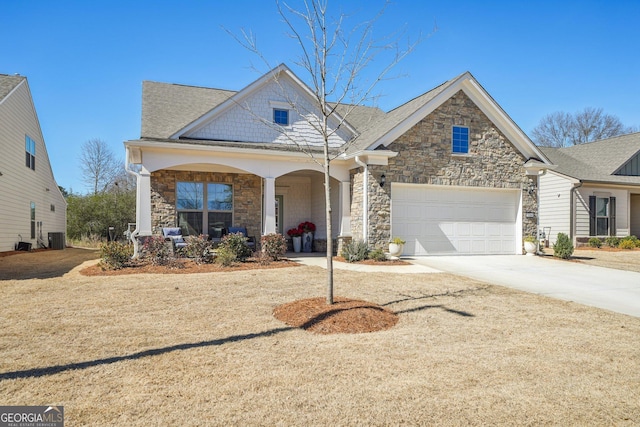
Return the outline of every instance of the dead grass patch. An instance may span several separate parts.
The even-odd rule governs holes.
[[[281,268],[181,275],[142,274],[115,276],[85,276],[78,273],[86,264],[51,279],[0,280],[0,394],[4,405],[49,404],[64,405],[68,425],[146,426],[152,424],[193,426],[209,425],[635,425],[640,418],[640,319],[499,287],[448,274],[398,275],[335,270],[336,293],[356,300],[371,301],[400,317],[393,328],[369,334],[312,334],[277,320],[272,314],[279,305],[324,295],[326,270],[315,267]]]

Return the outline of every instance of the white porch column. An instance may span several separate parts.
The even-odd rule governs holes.
[[[138,234],[140,236],[152,236],[151,217],[151,199],[150,176],[150,172],[143,168],[142,171],[137,174],[137,186],[136,209],[136,218]]]
[[[270,178],[264,178],[264,215],[265,213],[263,235],[272,233],[276,233],[275,190],[275,178],[268,177]]]
[[[339,205],[340,219],[340,231],[339,236],[351,236],[351,225],[350,221],[351,217],[350,206],[350,181],[340,183],[340,199]]]

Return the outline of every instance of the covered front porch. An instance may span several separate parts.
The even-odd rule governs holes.
[[[320,165],[307,156],[296,156],[303,153],[288,153],[288,159],[250,156],[240,156],[236,153],[193,153],[175,152],[172,156],[166,151],[144,150],[144,160],[135,172],[138,181],[137,218],[138,237],[160,235],[163,227],[180,227],[185,235],[206,235],[212,238],[217,238],[231,227],[246,227],[248,236],[255,236],[258,242],[262,234],[279,233],[288,238],[286,231],[305,221],[313,222],[316,226],[314,250],[325,251],[327,232],[324,184],[324,174]],[[335,242],[339,237],[351,237],[350,180],[346,162],[334,162],[331,172],[332,236]],[[129,153],[128,158],[135,160],[136,156]]]

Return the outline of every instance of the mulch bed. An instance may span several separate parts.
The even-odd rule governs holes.
[[[99,264],[88,267],[80,271],[81,274],[87,276],[113,276],[133,274],[185,274],[200,273],[223,272],[263,269],[268,269],[292,267],[300,267],[299,263],[285,259],[268,263],[262,263],[254,259],[249,259],[244,262],[225,267],[214,263],[202,264],[198,264],[191,260],[187,259],[180,259],[170,266],[165,266],[146,264],[140,264],[116,270],[105,269]]]
[[[400,265],[411,265],[411,263],[400,259],[378,261],[370,259],[365,260],[353,262],[353,264],[376,265],[380,265],[382,266],[387,265],[391,266],[391,265],[395,266]],[[346,259],[340,256],[334,256],[333,259],[335,261],[344,262],[348,262]]]
[[[339,297],[335,297],[332,305],[328,305],[325,298],[316,298],[300,300],[284,304],[275,308],[273,313],[275,318],[291,326],[303,329],[310,332],[320,334],[351,333],[365,333],[391,329],[398,321],[398,315],[382,306],[370,302]]]

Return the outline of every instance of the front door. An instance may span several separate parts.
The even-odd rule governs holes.
[[[283,195],[275,195],[275,214],[276,228],[276,232],[284,236],[283,225]]]

